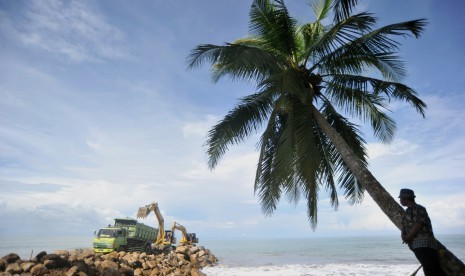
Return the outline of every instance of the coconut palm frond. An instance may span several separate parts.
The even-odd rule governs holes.
[[[214,168],[222,156],[226,151],[230,145],[239,143],[252,134],[257,132],[262,124],[267,118],[272,108],[273,96],[268,93],[265,92],[256,94],[243,98],[239,104],[232,110],[217,124],[208,132],[206,144],[209,157],[209,167]]]
[[[371,32],[377,20],[369,13],[361,13],[348,18],[341,22],[339,22],[324,32],[316,43],[310,44],[306,50],[307,60],[311,57],[314,62],[309,69],[312,71],[320,66],[320,63],[329,56],[334,55],[336,50],[344,46],[348,43],[355,40],[365,34]]]
[[[334,0],[333,9],[335,16],[334,15],[334,20],[335,22],[339,22],[350,16],[352,10],[356,5],[358,1],[359,0]]]
[[[337,186],[335,180],[335,163],[337,160],[337,156],[335,156],[335,149],[331,142],[321,130],[316,123],[314,129],[316,139],[318,142],[318,150],[320,154],[320,161],[318,173],[319,173],[318,180],[320,184],[324,186],[326,190],[330,197],[330,202],[334,209],[337,210],[339,203]]]
[[[366,141],[364,140],[358,127],[351,123],[337,112],[330,102],[326,101],[322,108],[322,112],[334,129],[344,137],[346,142],[347,142],[354,153],[365,166],[368,164],[366,160],[367,156],[365,145]],[[338,179],[339,187],[343,190],[345,198],[348,198],[350,204],[360,203],[362,201],[364,194],[364,189],[357,180],[354,175],[350,170],[340,154],[331,143],[331,148],[334,155],[334,164],[336,173],[339,175]]]
[[[388,143],[392,141],[394,137],[396,129],[396,123],[382,110],[387,110],[387,102],[385,98],[381,97],[379,93],[373,92],[369,92],[375,89],[371,86],[375,80],[375,79],[358,76],[342,75],[334,76],[333,80],[327,83],[327,88],[326,95],[333,103],[341,108],[347,113],[364,121],[370,122],[375,136],[379,138],[382,142]]]
[[[418,113],[425,117],[425,113],[427,106],[421,99],[417,97],[417,92],[408,86],[401,83],[384,81],[378,80],[372,80],[373,91],[377,94],[384,94],[390,99],[392,98],[398,100],[404,101],[408,103],[415,108]]]
[[[275,177],[277,175],[276,170],[275,152],[276,152],[281,134],[282,129],[280,125],[280,116],[279,118],[280,111],[275,109],[271,114],[266,128],[262,135],[259,143],[260,151],[260,155],[255,179],[254,192],[258,195],[263,212],[267,215],[271,215],[276,208],[281,196],[282,190],[281,182]]]
[[[332,1],[330,0],[317,0],[319,1],[314,1],[310,4],[315,15],[316,19],[316,21],[321,21],[325,19],[329,14],[329,13],[331,10]]]
[[[250,13],[250,19],[249,30],[252,35],[262,38],[265,47],[275,50],[281,55],[288,57],[292,57],[297,53],[296,20],[291,17],[286,7],[282,1],[255,0],[252,5]]]

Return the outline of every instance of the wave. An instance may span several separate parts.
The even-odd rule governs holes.
[[[201,270],[209,276],[324,276],[351,276],[368,275],[372,276],[376,275],[391,276],[411,275],[420,265],[391,265],[369,264],[328,264],[310,265],[297,264],[293,265],[273,265],[251,266],[238,266],[220,265],[213,267],[208,267]],[[423,272],[420,270],[416,276],[423,276]]]

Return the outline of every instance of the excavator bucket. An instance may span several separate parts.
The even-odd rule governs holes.
[[[147,217],[151,210],[147,207],[141,207],[138,209],[137,218],[141,218],[145,219]]]

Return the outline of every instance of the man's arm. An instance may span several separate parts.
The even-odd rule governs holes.
[[[405,233],[404,235],[405,229],[402,229],[402,237],[403,241],[408,243],[412,241],[413,239],[423,227],[423,224],[419,223],[415,223],[413,226],[411,231],[409,232],[411,233]]]

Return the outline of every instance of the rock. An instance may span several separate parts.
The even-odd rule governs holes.
[[[143,269],[139,268],[138,268],[134,270],[134,276],[139,276],[143,275]]]
[[[76,276],[78,274],[79,270],[80,269],[76,266],[71,267],[68,271],[69,272],[66,272],[65,276]]]
[[[11,273],[12,275],[17,274],[19,274],[23,272],[23,270],[18,263],[11,263],[9,264],[8,264],[5,270],[5,272]]]
[[[112,269],[118,269],[119,265],[116,263],[112,261],[106,260],[102,262],[100,268],[101,266],[101,271],[104,272],[105,270]]]
[[[39,264],[35,265],[35,266],[31,268],[30,273],[31,271],[32,275],[41,275],[46,274],[49,270],[42,264]]]
[[[157,262],[153,260],[149,260],[151,261],[147,261],[146,263],[150,269],[152,269],[156,267],[157,267]]]
[[[118,269],[114,268],[111,268],[106,270],[100,275],[105,276],[120,276],[122,275],[120,271]]]
[[[88,258],[94,256],[94,253],[91,251],[88,250],[83,252],[82,253],[81,257],[85,259],[86,258]]]
[[[185,275],[203,276],[206,275],[199,270],[203,267],[215,265],[218,261],[211,251],[200,246],[184,245],[175,249],[171,249],[159,254],[148,254],[144,252],[135,252],[129,253],[121,252],[117,252],[106,254],[95,254],[90,250],[76,250],[72,251],[62,250],[55,251],[55,254],[48,254],[44,251],[35,256],[37,261],[22,261],[18,256],[13,253],[6,256],[0,259],[0,276],[71,276],[155,276],[168,275],[172,276]]]
[[[189,249],[189,254],[191,255],[197,253],[200,249],[199,247],[195,246],[191,247]]]
[[[190,249],[186,246],[178,246],[175,250],[176,254],[177,253],[187,254],[189,250]]]
[[[208,253],[204,250],[200,250],[198,253],[198,257],[201,257],[207,254]]]
[[[29,272],[32,267],[36,265],[36,263],[32,262],[24,262],[20,264],[20,265],[24,272]]]
[[[191,276],[206,276],[206,274],[197,269],[192,269],[190,272]]]
[[[40,262],[44,264],[48,269],[57,269],[66,268],[70,267],[70,266],[69,262],[65,259],[61,257],[57,254],[47,254],[42,257]]]
[[[153,270],[152,268],[151,274],[148,276],[156,276],[160,275],[160,270],[158,268],[154,268]]]
[[[58,267],[55,261],[53,260],[45,260],[43,263],[45,267],[49,269],[50,271],[50,269],[54,269],[58,268]]]
[[[59,255],[62,258],[68,258],[70,256],[70,252],[67,250],[58,250],[54,252],[56,253],[55,254]]]
[[[18,256],[16,253],[11,253],[9,254],[8,254],[1,258],[1,260],[5,261],[7,265],[8,264],[14,263],[20,260],[19,254]]]
[[[46,255],[47,255],[46,251],[42,251],[38,253],[34,259],[35,260],[40,262],[42,257]]]
[[[122,267],[124,268],[120,268],[119,270],[121,274],[121,275],[128,276],[134,276],[134,270],[130,268]]]
[[[133,262],[132,266],[135,268],[142,268],[143,266],[141,261],[137,260]]]
[[[91,266],[95,263],[94,262],[92,258],[88,258],[84,260],[85,264],[89,266]]]

